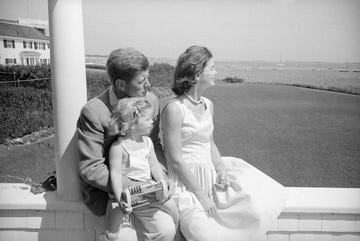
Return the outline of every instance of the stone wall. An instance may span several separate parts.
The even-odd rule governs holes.
[[[9,241],[96,241],[103,229],[100,219],[92,215],[80,201],[73,202],[60,200],[54,191],[35,195],[30,192],[30,187],[24,184],[10,184],[1,183],[0,188],[0,240]],[[283,211],[268,233],[268,241],[360,241],[360,189],[314,188],[290,188],[290,197]]]

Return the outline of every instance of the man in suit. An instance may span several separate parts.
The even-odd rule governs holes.
[[[113,51],[108,57],[106,65],[107,73],[111,83],[111,86],[101,94],[88,101],[82,109],[77,125],[78,142],[78,146],[80,158],[79,165],[81,185],[81,189],[84,201],[86,205],[92,213],[98,216],[105,215],[108,201],[108,193],[112,193],[111,189],[108,166],[109,161],[108,157],[109,149],[115,138],[107,134],[107,129],[110,123],[112,110],[116,107],[118,100],[127,97],[145,97],[153,106],[154,127],[150,136],[153,141],[160,162],[164,163],[158,136],[159,128],[159,118],[157,118],[159,111],[159,105],[157,97],[148,91],[150,86],[148,69],[149,65],[148,59],[140,52],[132,48],[122,48]],[[154,211],[149,213],[148,222],[140,225],[136,229],[141,232],[144,236],[152,240],[166,240],[175,234],[175,226],[171,216],[166,213],[159,210]],[[139,185],[139,183],[134,183],[129,179],[123,176],[123,188],[134,185]],[[129,236],[126,232],[120,240],[130,240]]]

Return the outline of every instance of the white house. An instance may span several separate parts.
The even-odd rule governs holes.
[[[11,65],[15,64],[20,65],[33,65],[50,64],[50,48],[49,37],[45,36],[43,32],[34,27],[21,25],[16,23],[0,20],[0,65]]]

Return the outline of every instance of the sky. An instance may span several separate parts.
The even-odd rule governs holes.
[[[188,47],[192,45],[201,45],[206,46],[210,49],[217,60],[231,60],[300,61],[343,62],[360,62],[360,1],[356,0],[83,0],[83,11],[85,50],[86,54],[108,55],[112,50],[121,47],[130,46],[138,49],[150,57],[175,59]],[[21,18],[47,19],[47,0],[0,0],[0,18]]]

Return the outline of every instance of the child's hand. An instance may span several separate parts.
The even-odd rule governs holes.
[[[129,204],[125,202],[120,201],[119,206],[120,204],[121,209],[123,210],[125,214],[129,214],[133,211],[132,210],[131,204]]]

